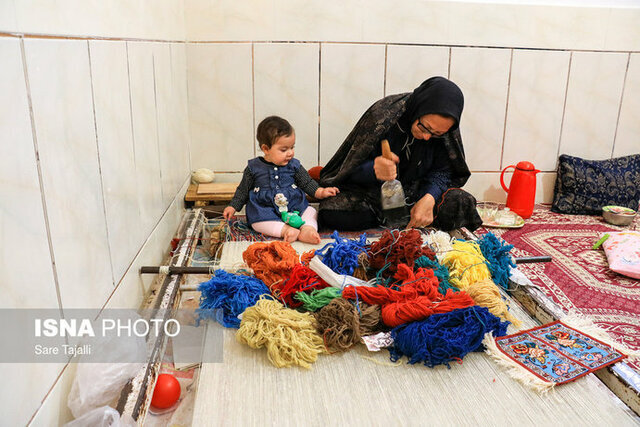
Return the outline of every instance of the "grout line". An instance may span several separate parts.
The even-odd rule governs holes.
[[[505,49],[527,50],[538,51],[557,51],[580,52],[595,52],[602,53],[606,52],[615,53],[640,53],[640,50],[609,50],[587,49],[556,48],[548,47],[532,47],[510,46],[481,45],[465,44],[419,43],[401,42],[389,43],[387,44],[394,46],[439,47],[450,47],[472,48]],[[283,40],[254,40],[250,41],[228,40],[211,40],[207,41],[189,40],[184,43],[197,44],[237,44],[258,43],[273,44],[284,43],[297,44],[295,43],[308,44],[316,43],[335,44],[364,45],[381,45],[386,43],[374,42],[350,41],[320,40],[303,40],[299,41]]]
[[[384,54],[384,65],[383,86],[383,97],[386,97],[387,91],[387,82],[388,62],[388,43],[383,46],[385,47]]]
[[[129,99],[130,115],[130,123],[132,142],[133,157],[134,163],[134,167],[137,171],[136,151],[135,149],[136,143],[135,145],[134,120],[133,109],[132,105],[131,82],[131,75],[130,70],[128,42],[125,42],[126,55],[127,65],[127,79]]]
[[[64,316],[61,294],[54,249],[52,239],[48,211],[45,194],[44,182],[39,152],[37,133],[30,83],[28,75],[28,68],[24,43],[24,39],[20,38],[20,45],[26,93],[27,97],[32,134],[32,138],[38,177],[45,227],[50,254],[52,270],[58,306],[61,316]]]
[[[184,55],[185,61],[184,66],[185,78],[186,114],[187,125],[186,128],[187,148],[189,153],[188,158],[189,171],[193,171],[192,164],[191,131],[190,109],[189,86],[188,57],[187,50],[187,46],[185,43],[184,50]]]
[[[559,137],[558,142],[558,147],[556,155],[556,169],[559,162],[559,157],[561,149],[562,137],[563,130],[564,128],[564,124],[566,109],[568,94],[571,71],[573,53],[571,52],[569,57],[569,61],[566,80],[565,93],[561,121]]]
[[[86,40],[118,41],[135,42],[162,43],[205,44],[231,44],[264,43],[294,43],[313,44],[318,43],[341,44],[372,45],[380,45],[380,42],[357,41],[301,40],[255,40],[251,41],[229,40],[182,40],[160,39],[151,39],[128,37],[90,36],[58,35],[34,33],[8,32],[0,32],[0,37],[34,39]],[[640,50],[613,50],[581,49],[542,47],[504,46],[486,45],[460,44],[425,43],[397,42],[388,44],[396,46],[454,47],[505,49],[544,51],[592,52],[607,53],[640,53]]]
[[[105,222],[105,228],[107,240],[107,244],[109,249],[109,259],[111,267],[112,285],[115,286],[115,276],[112,252],[113,249],[110,237],[108,223],[108,217],[106,204],[106,200],[100,156],[100,146],[97,125],[95,101],[94,86],[92,71],[91,54],[90,44],[87,39],[87,47],[89,71],[92,106],[93,117],[95,137],[98,168],[102,198],[102,204]]]
[[[160,143],[160,139],[159,118],[157,94],[157,83],[155,63],[155,52],[152,51],[152,66],[153,74],[154,96],[155,115],[156,121],[156,143],[158,150],[158,159],[159,175],[160,181],[159,179],[161,194],[161,201],[164,206],[164,189],[162,185],[162,165],[160,151],[161,150]]]
[[[117,291],[139,256],[141,255],[144,248],[149,242],[156,231],[157,231],[160,224],[170,210],[173,204],[178,200],[182,200],[185,194],[182,193],[182,190],[185,186],[190,179],[189,176],[182,184],[178,192],[159,217],[152,229],[150,231],[144,242],[142,243],[126,268],[124,273],[103,305],[100,309],[101,312],[106,309],[110,301]]]
[[[47,399],[53,391],[56,386],[67,368],[69,367],[70,362],[67,362],[63,367],[59,374],[57,376],[52,385],[48,390],[44,397],[41,399],[40,404],[29,419],[26,424],[27,426],[31,426],[36,416],[41,409]]]
[[[319,69],[318,78],[318,98],[317,121],[318,119],[317,127],[318,131],[317,144],[317,165],[321,165],[321,155],[320,157],[321,149],[321,98],[322,76],[321,72],[322,68],[322,43],[318,43],[318,71]]]
[[[451,79],[451,65],[452,53],[452,49],[450,46],[448,49],[449,56],[448,54],[448,61],[447,78],[450,79]]]
[[[500,162],[499,167],[501,170],[503,169],[504,153],[505,146],[506,132],[508,117],[508,112],[510,92],[511,78],[512,74],[513,56],[513,50],[511,50],[510,57],[510,63],[508,75],[507,90],[505,106],[505,110],[504,119],[502,141],[501,147]]]
[[[622,106],[624,98],[629,67],[630,65],[631,54],[629,52],[626,65],[624,78],[623,83],[617,115],[616,125],[615,129],[614,136],[610,158],[614,158],[614,154],[617,137]]]
[[[257,156],[256,128],[256,119],[255,96],[255,60],[254,49],[255,45],[253,42],[251,45],[251,67],[252,89],[252,120],[253,132],[251,137],[253,153],[253,157]]]
[[[185,40],[155,39],[150,39],[127,37],[92,36],[70,35],[59,35],[39,33],[4,32],[0,32],[0,37],[22,38],[27,39],[44,39],[67,40],[83,40],[116,41],[150,42],[186,43],[188,42]]]

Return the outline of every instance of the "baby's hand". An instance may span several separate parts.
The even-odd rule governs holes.
[[[233,217],[236,212],[235,208],[231,207],[233,206],[229,206],[224,209],[223,214],[224,218],[228,221]]]
[[[314,196],[317,199],[322,199],[333,196],[337,195],[339,193],[339,189],[336,187],[326,187],[328,188],[319,187]]]

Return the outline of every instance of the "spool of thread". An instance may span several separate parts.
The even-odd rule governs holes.
[[[208,183],[213,182],[215,178],[215,174],[212,170],[205,168],[200,168],[191,172],[191,181],[193,184]]]
[[[313,315],[286,308],[278,301],[265,299],[261,299],[252,307],[246,309],[243,314],[241,323],[236,335],[236,340],[256,349],[266,347],[268,358],[272,364],[279,368],[297,365],[307,369],[316,361],[319,354],[324,352],[325,348],[322,338],[317,332],[317,324]]]

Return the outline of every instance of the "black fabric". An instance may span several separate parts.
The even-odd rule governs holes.
[[[321,210],[318,215],[319,227],[320,229],[324,229],[346,231],[360,231],[375,228],[379,225],[379,221],[375,214],[371,211],[353,211],[331,210]]]
[[[454,118],[456,124],[441,137],[434,138],[428,142],[441,144],[444,148],[449,165],[447,173],[450,187],[462,187],[471,175],[465,160],[459,124],[464,102],[461,91],[455,84],[442,77],[434,77],[421,84],[414,92],[388,96],[374,103],[363,115],[334,155],[320,173],[320,185],[325,186],[338,186],[341,192],[335,197],[325,199],[320,202],[320,211],[338,211],[373,212],[380,222],[383,221],[380,203],[380,182],[373,185],[357,185],[349,177],[354,171],[380,151],[381,140],[389,136],[393,137],[394,127],[399,127],[405,135],[410,133],[410,127],[414,120],[424,114],[442,114]],[[475,208],[475,198],[473,207],[468,203],[461,203],[455,218],[449,220],[441,219],[445,226],[450,223],[473,227],[479,218]],[[421,195],[419,191],[424,191],[424,185],[416,180],[406,179],[405,194],[410,202],[415,202]],[[405,177],[410,176],[421,167],[420,156],[410,156],[410,163],[400,172]],[[423,141],[416,141],[413,145],[417,148]],[[436,206],[441,201],[436,200]]]
[[[447,231],[465,227],[472,232],[482,225],[482,221],[476,210],[476,199],[469,193],[461,189],[450,189],[443,197],[441,202],[434,207],[434,223],[430,226]],[[325,229],[347,231],[359,231],[374,228],[383,223],[379,213],[369,209],[343,210],[336,210],[320,209],[319,214],[319,226]],[[341,197],[349,203],[359,206],[363,206],[363,200],[352,194],[340,193],[337,197]]]
[[[602,207],[609,205],[623,206],[637,211],[640,198],[640,154],[605,160],[589,160],[562,154],[559,159],[553,202],[551,210],[558,213],[596,215],[602,214]]]

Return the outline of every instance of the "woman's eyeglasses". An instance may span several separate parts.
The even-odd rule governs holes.
[[[424,125],[421,123],[420,119],[418,119],[417,126],[421,132],[426,133],[427,133],[431,136],[436,137],[442,137],[446,132],[445,133],[441,133],[439,134],[435,133],[429,129]]]

